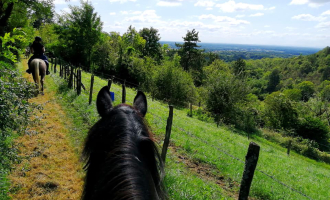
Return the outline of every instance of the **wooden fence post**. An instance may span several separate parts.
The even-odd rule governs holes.
[[[253,142],[250,142],[247,154],[245,158],[246,158],[245,163],[245,168],[244,170],[240,188],[239,196],[238,200],[248,200],[249,192],[250,192],[250,188],[253,178],[255,169],[256,169],[257,164],[260,150],[260,146]]]
[[[50,64],[51,69],[48,71],[52,71],[53,70],[53,66],[54,62],[53,64],[53,58],[51,56],[51,66]]]
[[[124,80],[124,83],[122,85],[122,103],[125,103],[126,101],[126,88],[125,84],[126,80]]]
[[[74,73],[73,68],[73,66],[72,65],[68,68],[70,69],[70,73],[68,86],[71,90],[73,88],[74,78],[73,71]]]
[[[81,93],[81,71],[79,68],[77,71],[77,94],[80,95]]]
[[[164,164],[165,164],[167,150],[168,148],[170,138],[172,125],[173,119],[173,107],[171,104],[169,107],[169,115],[167,119],[166,132],[164,141],[163,145],[162,150],[161,158]]]
[[[287,154],[289,157],[291,148],[292,142],[292,140],[290,140],[288,144],[287,150]]]
[[[90,105],[92,101],[93,87],[94,80],[94,76],[92,73],[91,78],[90,92],[89,101],[89,105]]]
[[[67,67],[69,66],[65,65],[64,68],[64,77],[65,81],[67,77]]]
[[[56,70],[57,62],[57,58],[55,56],[55,61],[54,70],[54,74],[56,74]]]
[[[108,80],[108,85],[109,91],[110,91],[113,80],[114,75],[113,77],[112,75],[112,78]]]
[[[77,77],[76,79],[77,72],[76,74],[76,68],[74,68],[73,71],[73,88],[75,91],[76,87],[76,81]]]
[[[192,111],[192,103],[189,103],[190,111],[190,117],[192,117],[193,116]]]

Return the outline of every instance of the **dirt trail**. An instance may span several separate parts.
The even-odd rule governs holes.
[[[33,199],[52,199],[56,200],[69,199],[80,199],[83,182],[83,176],[82,165],[70,144],[68,136],[69,131],[67,127],[70,127],[70,121],[66,118],[65,113],[59,104],[56,103],[55,94],[47,90],[47,82],[50,78],[48,75],[45,79],[45,94],[28,101],[43,105],[44,109],[37,115],[42,118],[38,125],[29,128],[38,132],[37,134],[24,135],[18,138],[15,142],[19,150],[19,155],[23,158],[21,163],[17,164],[9,177],[11,181],[11,198],[20,200]],[[25,74],[24,77],[33,82],[32,75]],[[24,72],[27,68],[26,61],[23,60]]]

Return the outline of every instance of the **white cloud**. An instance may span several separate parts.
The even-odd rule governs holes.
[[[220,23],[225,23],[231,26],[235,26],[240,25],[250,24],[251,23],[245,20],[240,20],[226,16],[216,16],[212,14],[208,14],[210,15],[203,15],[199,16],[199,19],[203,20],[204,19],[213,19],[215,22]]]
[[[141,14],[131,17],[124,19],[128,22],[141,23],[151,23],[158,22],[161,17],[157,15],[155,10],[146,10],[142,12],[139,13]]]
[[[328,10],[324,12],[321,14],[321,16],[330,15],[330,10]]]
[[[65,1],[65,0],[54,0],[53,4],[54,3],[56,5],[62,5],[70,3]],[[76,2],[79,0],[71,0],[71,2]]]
[[[263,27],[267,28],[270,28],[270,25],[266,25]]]
[[[71,11],[72,10],[68,7],[65,8],[61,10],[63,12],[70,13]]]
[[[143,13],[140,11],[135,11],[130,14],[137,15]]]
[[[292,0],[289,5],[302,5],[308,3],[308,0]]]
[[[255,10],[263,10],[265,9],[263,5],[259,4],[255,4],[239,3],[234,2],[236,1],[230,0],[229,1],[222,4],[217,4],[216,7],[218,7],[224,12],[233,12],[238,11]]]
[[[326,17],[320,17],[322,16],[317,17],[310,14],[302,14],[294,16],[291,18],[293,19],[305,21],[322,21],[326,19]]]
[[[209,7],[213,7],[215,4],[215,2],[211,1],[207,1],[201,0],[203,1],[198,1],[198,2],[194,4],[194,6]]]
[[[162,0],[160,1],[155,5],[160,6],[169,7],[180,6],[182,5],[181,1],[183,0]]]
[[[110,12],[112,13],[108,13],[111,15],[116,15],[116,12]]]
[[[127,15],[128,13],[128,11],[121,11],[119,12],[123,15]]]
[[[315,28],[324,29],[330,29],[330,21],[326,22],[322,22],[316,25]]]
[[[285,29],[287,29],[289,31],[294,31],[298,28],[292,27],[285,27]]]
[[[269,10],[273,10],[277,8],[274,6],[269,8],[267,9]]]
[[[265,14],[263,13],[254,13],[256,14],[251,14],[250,17],[256,17],[263,16]]]
[[[325,4],[330,2],[330,0],[292,0],[289,5],[303,5],[308,4],[309,7],[313,7],[314,8],[319,7],[325,5]]]
[[[110,3],[114,3],[118,2],[121,3],[125,3],[129,1],[134,2],[136,2],[136,0],[109,0]]]
[[[245,15],[236,15],[236,18],[241,18],[245,17]]]
[[[208,8],[205,9],[207,10],[213,10],[213,8],[212,7],[208,7]]]

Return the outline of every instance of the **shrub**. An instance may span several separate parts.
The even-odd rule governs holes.
[[[180,65],[180,56],[175,55],[172,61],[168,60],[164,61],[162,65],[156,67],[155,73],[153,76],[153,88],[151,92],[153,96],[161,100],[165,100],[175,104],[183,105],[185,101],[186,102],[193,102],[195,94],[195,89],[192,77],[188,72],[184,71]]]
[[[306,102],[310,99],[309,98],[313,96],[315,92],[314,85],[312,82],[308,81],[304,81],[297,85],[297,88],[300,89],[302,96],[302,100]]]
[[[265,110],[266,124],[271,128],[276,129],[280,129],[291,130],[295,128],[298,122],[298,113],[296,109],[296,107],[293,101],[286,97],[283,93],[279,92],[274,92],[266,97],[265,102]]]
[[[329,130],[328,126],[319,119],[320,118],[312,117],[308,116],[300,121],[296,130],[296,133],[300,136],[307,139],[313,140],[320,144],[327,144],[327,140],[329,139],[329,134],[328,136]],[[326,150],[324,146],[320,146],[321,151],[322,150]]]

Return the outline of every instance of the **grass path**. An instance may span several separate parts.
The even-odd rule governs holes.
[[[10,196],[14,199],[18,199],[22,200],[27,199],[80,199],[83,182],[83,176],[82,165],[79,161],[78,157],[70,143],[68,135],[70,131],[68,127],[72,127],[71,121],[66,118],[66,115],[62,108],[56,101],[54,92],[47,90],[47,86],[52,79],[47,76],[45,79],[45,95],[34,98],[28,101],[43,105],[43,110],[38,115],[40,121],[36,126],[30,127],[30,134],[26,134],[18,138],[15,142],[19,150],[19,154],[22,159],[20,163],[15,166],[9,178],[11,182]],[[32,82],[32,76],[24,73],[23,76]],[[23,72],[27,68],[26,61],[23,59]]]

